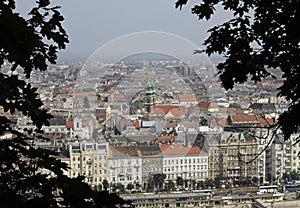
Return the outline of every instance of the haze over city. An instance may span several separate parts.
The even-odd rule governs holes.
[[[53,1],[53,5],[60,5],[65,20],[63,24],[69,36],[70,42],[67,46],[67,50],[61,51],[60,58],[76,58],[85,59],[90,56],[93,52],[103,45],[121,36],[144,31],[154,31],[170,33],[180,36],[188,40],[201,47],[204,39],[208,37],[207,31],[211,25],[221,23],[231,16],[222,11],[209,21],[198,21],[197,17],[191,14],[190,7],[184,7],[182,11],[176,10],[174,1],[162,1],[158,0],[150,1],[141,1],[137,0],[123,1],[95,1],[97,0],[87,1],[74,0],[72,1]],[[30,3],[35,1],[23,1],[17,0],[17,7],[23,13],[27,13],[31,7]]]
[[[300,207],[300,162],[299,75],[300,33],[294,29],[300,13],[291,9],[300,3],[295,0],[286,3],[251,1],[201,1],[191,0],[163,1],[159,0],[85,1],[11,0],[0,3],[0,51],[0,147],[2,151],[0,166],[0,207],[82,207],[104,207],[161,208],[165,207],[248,208]]]

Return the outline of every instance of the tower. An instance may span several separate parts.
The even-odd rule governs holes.
[[[154,88],[154,84],[153,81],[148,80],[145,92],[145,101],[144,105],[146,109],[146,112],[150,113],[152,108],[155,104],[156,92]]]

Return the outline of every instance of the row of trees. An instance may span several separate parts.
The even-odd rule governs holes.
[[[191,190],[200,189],[223,188],[242,187],[247,186],[245,187],[252,186],[257,186],[259,181],[257,177],[250,178],[250,177],[245,178],[241,177],[233,181],[227,178],[222,178],[218,177],[214,179],[207,179],[203,181],[197,181],[193,179],[185,179],[181,177],[177,177],[175,181],[170,180],[166,180],[166,174],[153,174],[148,180],[144,187],[138,183],[133,183],[135,184],[130,183],[125,186],[121,183],[117,183],[110,186],[110,190],[113,192],[123,192],[140,191],[165,191],[184,190],[186,189]]]
[[[100,190],[115,192],[123,192],[137,190],[141,191],[141,189],[156,190],[172,191],[178,189],[186,189],[184,188],[193,189],[221,188],[225,186],[226,188],[235,187],[252,186],[256,186],[264,182],[258,180],[260,179],[256,177],[240,177],[234,180],[233,181],[227,178],[216,177],[215,179],[207,179],[204,181],[188,180],[181,177],[177,177],[175,182],[171,180],[166,180],[166,174],[155,174],[147,181],[146,187],[142,187],[142,185],[138,182],[130,183],[125,186],[121,183],[118,183],[110,185],[108,181],[104,179],[99,189]],[[282,182],[286,183],[291,181],[300,180],[300,173],[295,171],[290,172],[292,173],[283,174]],[[276,182],[276,178],[272,178],[271,174],[267,174],[266,179],[270,184]]]
[[[278,182],[286,184],[289,182],[298,181],[300,180],[300,172],[294,171],[293,171],[289,173],[284,173],[282,177],[283,178],[278,178],[272,177],[272,174],[271,173],[267,173],[266,176],[266,180],[269,182],[267,183],[273,184],[271,183],[275,184],[279,183]]]

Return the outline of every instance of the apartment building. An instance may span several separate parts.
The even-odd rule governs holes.
[[[109,145],[108,153],[108,157],[107,161],[109,170],[109,182],[112,184],[121,183],[126,186],[130,183],[137,183],[141,184],[142,180],[142,160],[140,152],[137,146],[127,146]]]
[[[292,171],[299,172],[300,170],[300,156],[299,158],[300,150],[300,143],[296,143],[297,138],[299,139],[300,134],[293,134],[289,140],[285,141],[284,146],[283,154],[284,156],[284,171],[285,173],[289,173],[294,172]]]
[[[138,152],[139,150],[139,155],[141,155],[142,161],[142,178],[143,186],[146,187],[146,185],[151,176],[155,175],[156,174],[162,174],[163,172],[163,157],[162,155],[158,144],[153,144],[155,145],[140,146]]]
[[[266,172],[265,170],[266,179],[270,180],[271,179],[273,183],[278,183],[281,178],[282,178],[284,171],[284,152],[283,154],[285,144],[284,139],[282,134],[275,134],[272,142],[269,147],[270,148],[267,148],[265,152],[266,158]]]
[[[185,180],[205,180],[208,176],[208,156],[207,152],[202,151],[198,146],[187,147],[181,144],[161,144],[160,149],[163,156],[163,173],[166,174],[166,179],[176,181],[177,177],[181,177]]]
[[[69,177],[76,177],[80,175],[85,176],[85,180],[90,186],[94,188],[101,189],[102,183],[104,179],[109,180],[109,174],[107,164],[107,160],[108,144],[104,143],[103,144],[95,143],[73,143],[68,146],[68,149],[70,161],[70,169],[68,173]]]
[[[208,146],[209,152],[209,171],[209,178],[213,179],[217,177],[222,177],[226,178],[237,179],[241,177],[258,177],[258,164],[257,160],[250,162],[258,153],[258,143],[255,137],[241,133],[231,132],[222,132],[221,134],[212,136],[208,138],[206,146]]]

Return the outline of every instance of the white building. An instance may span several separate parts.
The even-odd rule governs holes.
[[[79,116],[75,116],[74,121],[69,122],[67,122],[71,124],[68,124],[68,126],[70,129],[70,133],[71,137],[77,137],[77,138],[85,140],[90,138],[90,133],[89,128],[86,123],[83,123],[83,121],[81,117]]]
[[[132,183],[132,184],[137,183],[141,184],[142,182],[142,159],[140,153],[140,152],[136,146],[115,146],[109,145],[108,158],[107,163],[108,161],[109,175],[109,182],[112,184],[120,183],[124,185],[125,186],[127,186],[127,184]]]
[[[284,172],[286,173],[290,173],[294,171],[296,172],[300,172],[300,159],[299,155],[300,151],[300,143],[295,144],[298,137],[299,140],[299,134],[293,134],[288,141],[285,141],[284,146],[284,154],[283,152],[284,158]]]
[[[181,144],[161,144],[160,147],[163,157],[163,174],[166,174],[166,180],[171,180],[176,181],[177,177],[181,177],[185,180],[205,180],[208,176],[208,154],[200,149],[200,148],[195,146],[193,147],[186,147]]]

